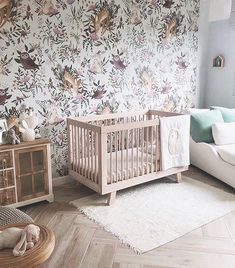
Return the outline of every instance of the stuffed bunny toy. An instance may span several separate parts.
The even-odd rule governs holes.
[[[34,245],[39,239],[40,232],[40,228],[37,226],[32,224],[28,224],[22,231],[20,240],[18,243],[14,248],[13,251],[13,255],[16,256],[22,256],[25,252],[28,249],[32,248]]]
[[[27,113],[26,111],[22,113],[21,114],[19,117],[20,122],[19,125],[19,130],[22,134],[22,140],[25,141],[31,141],[35,140],[35,130],[34,130],[38,124],[38,119],[36,115],[34,114],[32,109],[28,109],[30,110]]]
[[[2,231],[0,231],[0,251],[1,249],[10,248],[14,248],[15,246],[19,241],[21,237],[22,231],[22,229],[14,227],[10,227],[12,228],[8,228]]]
[[[15,228],[15,227],[8,228],[2,231],[0,231],[0,250],[6,248],[13,248],[13,255],[16,256],[22,256],[25,252],[28,249],[32,248],[39,239],[40,232],[40,228],[37,226],[32,224],[28,224],[23,230],[19,228]]]

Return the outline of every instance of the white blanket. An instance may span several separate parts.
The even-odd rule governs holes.
[[[168,117],[164,117],[160,118],[160,122],[161,152],[161,158],[162,170],[166,170],[170,168],[177,167],[181,167],[189,165],[190,161],[189,156],[189,149],[190,127],[190,115],[178,115],[180,116]]]

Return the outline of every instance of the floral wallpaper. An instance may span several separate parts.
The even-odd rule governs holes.
[[[122,111],[130,109],[152,108],[159,107],[166,110],[181,111],[194,106],[196,91],[196,69],[198,41],[198,32],[199,0],[110,0],[106,1],[80,0],[18,0],[13,2],[13,6],[9,19],[0,29],[0,117],[7,117],[14,115],[18,115],[23,109],[32,107],[40,119],[40,131],[43,137],[49,137],[52,143],[52,153],[53,177],[67,175],[67,153],[66,120],[67,116],[77,116],[98,113]]]

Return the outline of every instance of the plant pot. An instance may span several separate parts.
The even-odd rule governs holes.
[[[26,142],[30,141],[34,141],[35,139],[35,133],[34,129],[27,129],[26,131],[22,133],[22,140]]]

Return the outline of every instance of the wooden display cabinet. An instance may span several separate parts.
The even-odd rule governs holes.
[[[48,139],[41,139],[31,142],[23,142],[17,145],[0,145],[0,205],[17,207],[45,200],[52,202],[54,198],[52,190],[51,164],[50,157],[50,144]]]

